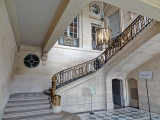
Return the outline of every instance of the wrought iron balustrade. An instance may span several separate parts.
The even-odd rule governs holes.
[[[58,41],[58,45],[68,46],[73,47],[79,47],[79,38],[74,38],[68,37],[68,38],[65,36],[64,36],[60,37],[60,39]]]
[[[140,15],[118,36],[115,38],[114,39],[112,43],[102,54],[95,58],[91,60],[81,64],[75,66],[61,71],[52,76],[52,97],[55,93],[55,90],[61,87],[78,79],[88,75],[95,72],[101,68],[112,56],[123,48],[123,47],[137,36],[139,35],[141,31],[142,31],[147,27],[153,22],[153,19],[148,18]]]

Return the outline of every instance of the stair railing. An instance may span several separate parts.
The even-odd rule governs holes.
[[[61,87],[74,81],[78,80],[78,79],[93,73],[100,69],[107,61],[126,45],[137,36],[138,36],[140,32],[141,32],[150,25],[153,21],[153,19],[139,15],[121,34],[115,38],[111,45],[101,54],[97,57],[91,60],[75,66],[61,71],[52,76],[52,92],[51,96],[52,100],[52,104],[56,106],[60,106],[60,104],[61,96],[55,94],[56,90],[57,89]]]

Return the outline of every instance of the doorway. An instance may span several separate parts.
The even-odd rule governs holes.
[[[139,108],[139,103],[138,90],[137,80],[136,80],[132,78],[128,80],[128,84],[129,98],[129,105],[130,107]]]
[[[123,99],[122,95],[123,96],[122,92],[123,94],[122,89],[122,81],[117,79],[113,79],[112,82],[112,88],[113,98],[114,108],[119,108],[123,107],[123,100],[122,97]]]

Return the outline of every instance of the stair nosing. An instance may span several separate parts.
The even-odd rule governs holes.
[[[22,120],[35,120],[36,119],[40,120],[45,118],[45,120],[48,119],[54,118],[58,118],[63,117],[63,115],[59,116],[61,115],[57,116],[59,115],[51,115],[49,116],[37,117],[31,118],[19,119]],[[54,117],[55,116],[57,117]],[[39,118],[40,118],[41,119],[39,119]]]
[[[38,109],[44,107],[42,108],[50,107],[50,104],[45,104],[47,105],[42,105],[28,106],[27,108],[23,106],[21,107],[7,107],[5,108],[5,112],[15,111],[22,110],[30,109],[28,110],[33,109]]]
[[[23,102],[17,103],[19,102],[15,103],[7,103],[7,105],[5,106],[9,107],[7,106],[12,106],[25,105],[23,106],[28,105],[37,104],[48,103],[49,105],[49,100],[45,100],[47,101],[43,101],[39,102],[41,101],[37,102],[36,101],[34,102],[30,102],[32,103],[26,102],[28,103]]]
[[[27,101],[34,100],[48,100],[50,98],[46,97],[47,98],[43,97],[45,98],[40,97],[42,98],[16,98],[12,99],[14,98],[8,100],[8,102],[17,101],[26,101],[29,100]]]
[[[6,114],[4,114],[3,117],[4,118],[19,117],[22,116],[27,116],[39,114],[45,113],[49,113],[52,112],[52,109],[46,109],[48,110],[34,111],[28,112],[16,113],[10,114],[12,113]]]

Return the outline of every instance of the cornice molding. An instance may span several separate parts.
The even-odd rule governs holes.
[[[71,0],[62,0],[60,5],[56,13],[56,14],[53,19],[49,29],[44,40],[42,45],[42,49],[46,48],[45,47],[45,46],[49,40],[49,39],[55,28],[62,15],[65,10],[67,6],[70,1]]]

